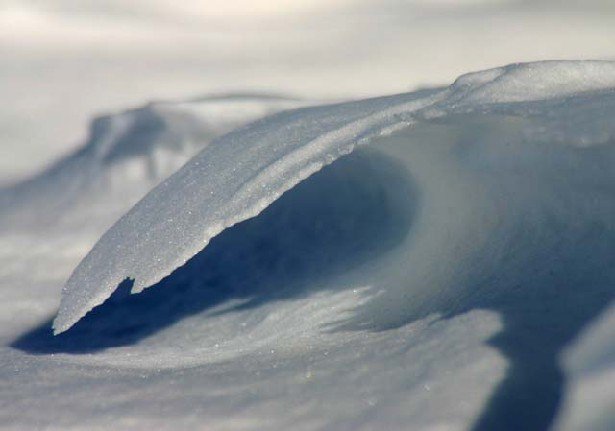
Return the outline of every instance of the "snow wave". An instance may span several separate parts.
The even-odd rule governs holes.
[[[573,204],[610,232],[612,225],[612,201],[601,197],[613,184],[609,164],[612,159],[612,127],[607,120],[613,102],[612,89],[615,85],[615,65],[609,62],[543,62],[513,66],[465,75],[444,89],[286,112],[230,134],[206,148],[170,178],[153,190],[102,237],[68,280],[54,328],[59,333],[69,328],[91,309],[104,302],[124,279],[133,279],[132,293],[137,293],[161,280],[204,248],[220,231],[257,215],[288,190],[333,161],[368,143],[380,151],[388,151],[381,141],[409,141],[420,132],[416,124],[434,125],[423,139],[432,144],[392,143],[393,156],[406,161],[410,174],[419,175],[420,191],[434,201],[432,208],[427,202],[420,210],[426,213],[409,250],[418,254],[410,266],[414,283],[422,282],[438,295],[434,283],[447,286],[468,268],[463,259],[475,250],[492,248],[491,231],[520,208],[555,207],[547,213],[561,216],[564,224],[579,217],[569,206]],[[458,262],[446,271],[434,271],[433,262]],[[590,165],[591,178],[583,179],[579,164]],[[576,182],[588,182],[589,191],[578,192]],[[576,148],[590,143],[604,143],[581,150]],[[590,120],[580,122],[578,112]],[[538,224],[544,216],[535,216]]]
[[[33,178],[0,190],[0,225],[12,229],[23,227],[29,230],[36,226],[48,228],[69,225],[73,228],[86,226],[91,230],[95,224],[97,232],[106,228],[162,180],[170,175],[215,138],[233,129],[275,112],[305,105],[303,101],[277,96],[242,94],[230,94],[200,98],[181,102],[154,102],[145,106],[114,114],[100,116],[92,121],[87,140],[83,147],[61,159]]]
[[[510,66],[463,76],[450,87],[369,100],[283,112],[219,138],[149,194],[107,232],[69,278],[55,324],[56,337],[50,336],[49,322],[16,340],[11,346],[30,353],[65,353],[53,357],[62,367],[90,365],[132,369],[123,376],[147,375],[161,388],[178,377],[183,382],[178,409],[198,409],[209,419],[229,410],[234,420],[247,405],[282,429],[298,424],[309,427],[316,416],[327,429],[359,422],[363,428],[467,429],[472,422],[475,430],[548,429],[563,399],[574,407],[555,422],[564,429],[588,429],[592,423],[610,424],[607,399],[600,399],[588,419],[587,406],[593,359],[576,354],[570,371],[559,366],[562,352],[595,317],[606,311],[615,295],[612,261],[615,244],[615,124],[615,64],[607,62],[548,62]],[[612,376],[607,347],[598,351],[601,376]],[[185,394],[193,380],[203,384],[203,390]],[[95,408],[81,401],[78,392],[73,397],[85,412]],[[566,375],[574,384],[574,392],[565,394]],[[102,391],[116,392],[113,379]]]

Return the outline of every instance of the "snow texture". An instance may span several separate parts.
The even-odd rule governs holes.
[[[72,227],[43,241],[30,221],[34,234],[8,226],[0,241],[0,282],[5,300],[0,306],[0,380],[0,422],[16,429],[328,429],[504,430],[584,430],[613,428],[613,321],[615,225],[615,63],[555,61],[512,65],[462,76],[450,86],[385,97],[280,112],[212,140],[201,139],[201,151],[150,192],[110,228],[77,267],[66,284],[52,334],[51,319],[36,320],[56,308],[55,287],[85,253],[87,244]],[[57,222],[80,226],[91,204],[107,189],[116,209],[88,213],[106,222],[141,195],[123,192],[134,186],[143,193],[169,171],[125,168],[135,153],[141,166],[175,166],[171,148],[218,126],[221,117],[194,113],[199,104],[188,103],[186,117],[181,104],[172,104],[172,119],[150,133],[149,108],[137,112],[130,140],[121,132],[87,147],[106,155],[73,176],[43,174],[26,187],[23,214],[46,205],[90,170],[94,179],[57,209]],[[13,217],[2,207],[0,222]],[[125,113],[113,118],[134,118]]]
[[[281,114],[226,136],[201,152],[175,174],[151,192],[106,233],[77,268],[66,284],[59,313],[54,323],[56,333],[66,330],[94,307],[105,301],[124,279],[134,280],[132,294],[154,284],[183,265],[225,229],[257,215],[285,192],[323,167],[350,153],[357,147],[423,122],[440,122],[457,115],[503,116],[530,117],[536,121],[543,118],[545,128],[522,138],[544,140],[558,133],[561,125],[548,124],[551,117],[567,110],[572,102],[564,103],[561,99],[575,95],[582,104],[584,94],[602,91],[599,96],[605,97],[615,85],[615,64],[608,62],[547,62],[512,66],[463,76],[448,88],[422,93],[412,93],[351,103],[305,109]],[[606,188],[614,179],[608,176],[602,180]],[[567,145],[582,144],[585,135]],[[599,132],[608,136],[609,129],[601,128]],[[532,169],[538,172],[544,168],[537,166]],[[607,219],[613,214],[606,212]]]

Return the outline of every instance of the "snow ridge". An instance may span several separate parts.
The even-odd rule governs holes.
[[[390,136],[402,135],[422,124],[433,125],[458,122],[465,117],[488,119],[493,116],[517,118],[524,121],[524,127],[509,134],[520,142],[558,142],[563,140],[574,146],[610,142],[615,134],[612,125],[605,121],[604,106],[614,106],[615,62],[570,62],[564,61],[521,64],[461,76],[451,87],[347,103],[294,110],[277,114],[215,140],[178,171],[153,190],[107,231],[74,271],[65,286],[60,309],[53,326],[56,334],[66,331],[90,310],[105,301],[124,279],[134,279],[132,293],[137,293],[161,280],[205,247],[211,239],[230,226],[256,216],[284,193],[325,166],[367,144],[376,148]],[[566,124],[573,105],[577,112],[580,104],[594,123],[562,138],[561,131]],[[493,151],[487,146],[477,160],[494,158],[500,163],[510,163],[508,150],[495,146]],[[424,236],[420,257],[432,256],[429,248],[437,246],[426,227],[417,229],[417,237]],[[436,190],[438,180],[426,171],[420,178],[426,182],[426,190]],[[425,159],[446,166],[436,153]],[[438,207],[434,219],[446,216],[446,210]],[[420,166],[412,166],[412,157],[406,157],[409,166],[420,171]],[[413,157],[420,159],[423,153],[412,150]],[[514,127],[514,121],[505,121],[503,127]],[[468,208],[467,219],[472,220],[472,210]],[[482,187],[468,180],[467,186]],[[465,181],[465,173],[454,180]],[[454,198],[444,192],[442,199]],[[598,107],[594,102],[597,97],[602,101]],[[430,277],[429,272],[416,277]],[[503,130],[498,125],[496,134]]]

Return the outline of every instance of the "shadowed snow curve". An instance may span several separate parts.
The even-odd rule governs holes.
[[[582,128],[562,145],[580,146],[612,139],[612,126],[604,122],[604,103],[612,105],[615,82],[615,64],[607,62],[545,62],[511,66],[467,75],[459,79],[449,88],[284,112],[231,133],[215,141],[176,173],[153,190],[106,233],[76,269],[66,284],[59,313],[54,322],[54,332],[59,333],[69,328],[94,307],[104,302],[124,279],[134,280],[133,294],[155,284],[204,248],[211,239],[229,227],[257,215],[284,193],[319,170],[362,145],[371,144],[375,147],[387,136],[424,123],[441,124],[467,116],[487,119],[491,116],[509,117],[528,120],[522,127],[514,127],[514,120],[503,122],[496,127],[483,126],[477,138],[497,136],[511,126],[513,141],[522,142],[561,142],[561,129],[575,120],[567,121],[572,107],[596,118],[598,123]],[[419,153],[413,149],[407,163],[427,155],[423,162],[441,166],[416,177],[420,187],[425,187],[444,199],[453,199],[457,196],[440,187],[441,181],[433,172],[451,172],[445,177],[452,184],[481,191],[489,181],[467,169],[484,170],[482,163],[506,164],[513,155],[505,145],[485,145],[472,156],[473,165],[459,164],[458,153],[464,145],[455,145],[438,152],[438,148]],[[420,258],[435,257],[446,238],[438,231],[432,237],[427,224],[417,235],[423,235]],[[439,197],[434,200],[434,207],[424,207],[436,218],[449,216]],[[432,267],[425,259],[425,264],[415,266],[417,280],[430,280]],[[465,217],[472,218],[474,211],[470,199],[453,229],[463,230]],[[437,276],[444,286],[456,272],[445,272]],[[473,195],[483,203],[481,192]],[[529,169],[541,170],[543,166],[537,165]],[[549,164],[549,158],[542,157],[542,162]],[[473,129],[463,128],[466,135]],[[525,157],[523,150],[517,157]]]

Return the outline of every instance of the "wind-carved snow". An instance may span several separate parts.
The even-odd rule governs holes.
[[[66,330],[94,307],[104,302],[125,278],[134,280],[132,292],[137,293],[161,280],[205,247],[211,239],[230,226],[257,215],[285,192],[326,165],[368,143],[374,145],[385,136],[407,130],[419,123],[450,123],[461,114],[488,119],[492,116],[500,118],[492,124],[512,129],[505,136],[511,136],[518,148],[513,151],[496,144],[484,148],[475,155],[477,163],[486,157],[493,157],[494,166],[510,164],[515,158],[522,159],[546,150],[529,142],[559,140],[558,133],[571,109],[587,111],[604,120],[604,109],[591,106],[598,97],[612,103],[610,94],[615,84],[615,66],[608,62],[546,62],[511,66],[462,76],[449,88],[286,112],[232,133],[213,143],[151,192],[106,233],[78,267],[66,284],[60,310],[54,324],[56,333]],[[452,169],[462,169],[462,177],[452,179],[452,183],[468,184],[467,195],[477,195],[476,187],[487,187],[488,178],[475,185],[463,176],[484,168],[472,166],[470,160],[455,160],[464,145],[456,145],[446,152],[433,156],[436,163],[449,160]],[[527,168],[540,181],[535,187],[547,187],[546,169],[552,160],[544,155]],[[426,187],[441,180],[432,172],[439,172],[434,164],[425,174]],[[612,126],[601,122],[599,130],[601,136],[611,139]],[[575,138],[560,150],[565,154],[571,145],[582,145],[584,136]],[[503,214],[515,210],[507,202],[501,201]],[[527,185],[516,194],[529,195],[534,186]],[[417,157],[414,144],[409,144],[403,149]],[[593,156],[592,150],[578,156],[581,161]],[[443,251],[437,248],[429,258],[436,259]],[[441,208],[437,208],[431,217],[443,217]],[[468,217],[475,217],[473,206],[468,206]],[[433,238],[428,238],[425,246],[434,246]],[[604,187],[609,187],[611,178],[604,178]],[[444,200],[459,197],[444,194]],[[502,180],[494,171],[493,180]],[[514,121],[523,122],[523,126],[515,126]],[[489,198],[479,196],[480,203]],[[608,211],[600,217],[611,217]]]
[[[2,356],[4,386],[0,393],[13,403],[0,411],[4,420],[26,427],[42,423],[79,428],[87,416],[94,424],[179,429],[198,427],[268,429],[455,429],[493,430],[546,429],[554,423],[563,429],[590,429],[596,424],[609,424],[610,364],[608,332],[615,281],[612,260],[615,247],[615,124],[615,64],[607,62],[548,62],[514,65],[464,76],[448,87],[388,97],[282,112],[216,139],[177,172],[154,189],[104,235],[68,281],[52,337],[48,321],[16,338]],[[581,331],[600,314],[605,315],[596,336]],[[32,376],[45,376],[46,392]]]

